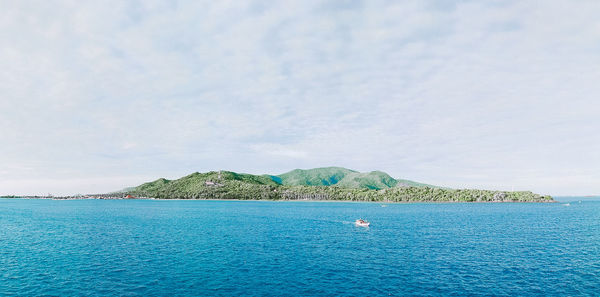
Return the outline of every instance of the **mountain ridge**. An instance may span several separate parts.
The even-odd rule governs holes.
[[[311,169],[295,169],[279,175],[272,176],[275,180],[279,180],[282,185],[307,186],[323,185],[328,186],[334,185],[349,188],[365,188],[378,190],[400,186],[428,187],[435,188],[441,187],[417,182],[411,180],[403,179],[395,179],[388,174],[379,170],[367,172],[362,172],[342,167],[320,167]]]
[[[496,191],[468,189],[449,189],[420,183],[408,180],[395,179],[383,171],[360,172],[342,167],[323,167],[311,169],[297,169],[278,175],[257,175],[227,171],[211,171],[204,173],[195,172],[178,179],[172,180],[161,178],[121,192],[125,196],[171,199],[175,198],[186,199],[228,199],[251,200],[329,200],[407,202],[413,201],[440,202],[554,202],[551,196],[544,196],[526,191],[518,192]]]

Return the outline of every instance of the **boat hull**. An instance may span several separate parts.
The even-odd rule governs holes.
[[[370,225],[370,223],[368,222],[360,222],[356,221],[355,224],[356,226],[365,227],[369,227]]]

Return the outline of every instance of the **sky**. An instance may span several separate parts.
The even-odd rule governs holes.
[[[560,195],[600,194],[600,1],[100,1],[0,1],[0,194],[51,194],[105,193],[163,177],[176,178],[198,171],[229,170],[238,172],[279,174],[297,168],[340,166],[362,171],[382,170],[395,177],[455,188],[534,191],[541,194]]]

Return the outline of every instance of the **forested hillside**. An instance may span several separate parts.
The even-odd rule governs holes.
[[[253,200],[337,200],[360,201],[403,202],[425,201],[434,202],[553,202],[552,196],[544,196],[530,192],[514,192],[465,189],[446,189],[408,181],[394,179],[384,172],[377,171],[363,173],[343,168],[329,167],[312,170],[295,170],[278,176],[243,174],[226,171],[215,171],[204,173],[194,173],[176,180],[168,180],[163,178],[129,189],[122,193],[140,197],[171,199],[230,199]]]

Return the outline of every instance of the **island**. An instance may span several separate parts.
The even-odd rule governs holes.
[[[395,179],[380,170],[364,173],[340,167],[325,167],[305,170],[298,169],[279,175],[257,175],[224,171],[197,172],[175,180],[162,178],[134,187],[112,193],[98,195],[102,198],[143,198],[166,199],[224,199],[247,200],[305,200],[387,202],[556,202],[551,196],[541,195],[527,191],[500,191],[469,189],[454,189],[425,184],[403,179]]]

